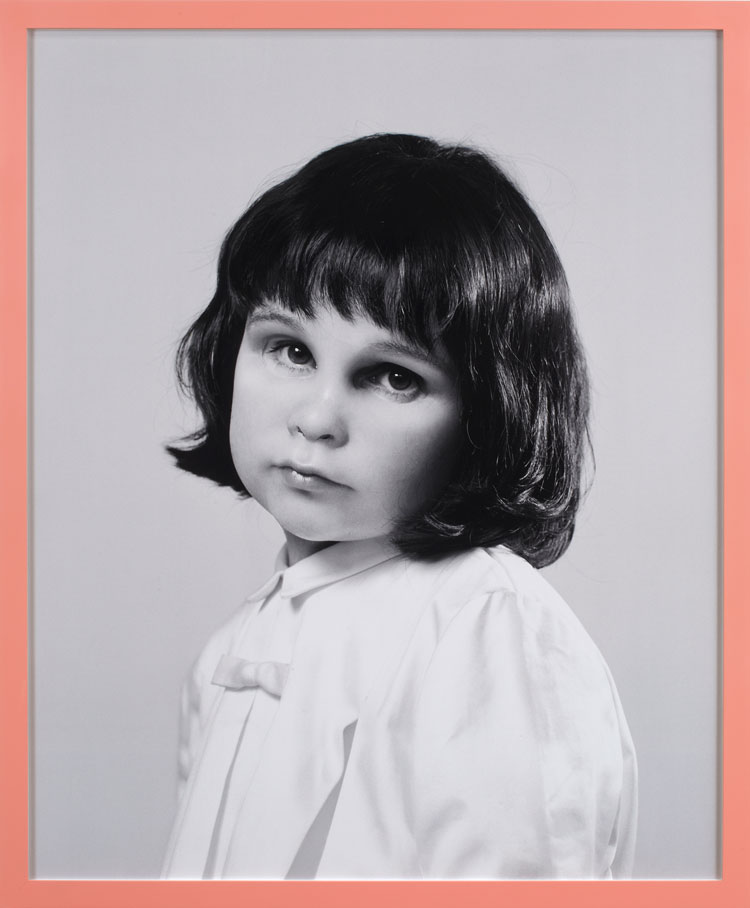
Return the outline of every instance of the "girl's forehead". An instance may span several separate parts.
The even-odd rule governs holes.
[[[275,298],[263,298],[254,306],[249,315],[249,319],[278,317],[282,319],[291,318],[302,323],[308,321],[342,320],[351,323],[363,322],[377,327],[381,327],[364,306],[352,301],[344,305],[335,305],[332,301],[322,300],[313,300],[304,305],[292,305],[281,299]],[[385,326],[384,330],[391,330]]]

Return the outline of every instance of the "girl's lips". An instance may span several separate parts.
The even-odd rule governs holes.
[[[291,464],[282,464],[278,468],[285,484],[293,489],[314,490],[330,489],[337,487],[341,488],[344,486],[322,475]]]

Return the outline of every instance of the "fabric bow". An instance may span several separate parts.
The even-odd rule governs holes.
[[[219,662],[212,678],[212,684],[235,690],[259,687],[274,696],[280,697],[286,684],[289,671],[289,664],[274,662],[252,662],[235,656],[223,655]]]

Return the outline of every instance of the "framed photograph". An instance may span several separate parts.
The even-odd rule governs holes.
[[[2,419],[0,702],[3,716],[1,900],[12,908],[219,905],[444,905],[592,905],[741,906],[750,898],[747,860],[750,691],[744,654],[750,642],[746,609],[750,439],[747,415],[750,280],[744,262],[750,243],[750,82],[750,7],[745,2],[361,2],[357,0],[246,2],[29,2],[0,2],[0,47],[3,209],[0,218],[0,415]],[[422,879],[161,879],[178,802],[178,717],[182,682],[207,641],[270,576],[285,533],[259,504],[177,468],[167,450],[199,429],[201,417],[174,372],[179,341],[215,294],[222,241],[249,206],[325,150],[380,134],[422,137],[479,150],[500,166],[532,206],[562,262],[589,375],[591,457],[573,539],[563,556],[540,567],[595,643],[614,678],[638,758],[638,832],[631,879]]]

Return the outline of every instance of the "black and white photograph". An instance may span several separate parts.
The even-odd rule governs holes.
[[[720,875],[720,311],[720,39],[717,31],[405,30],[39,30],[29,38],[31,876],[40,879],[282,880],[536,880],[717,879]]]

